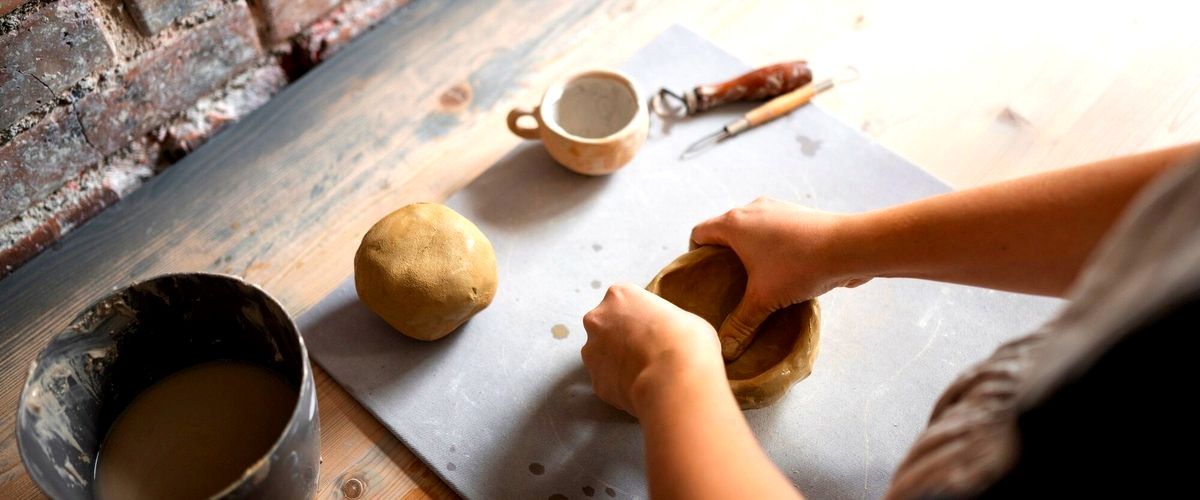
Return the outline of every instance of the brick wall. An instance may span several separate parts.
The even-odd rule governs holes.
[[[0,279],[74,228],[195,148],[225,126],[261,106],[288,84],[408,0],[78,0],[0,0]]]

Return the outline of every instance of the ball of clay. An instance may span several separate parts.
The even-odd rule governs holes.
[[[450,333],[492,302],[497,286],[497,267],[493,248],[483,233],[466,218],[446,206],[430,203],[417,203],[400,208],[378,221],[364,236],[354,260],[356,290],[361,301],[390,325],[407,336],[422,340],[436,340]]]
[[[816,357],[819,337],[819,306],[814,299],[776,311],[757,329],[749,346],[741,356],[726,363],[726,373],[732,390],[742,410],[760,408],[775,403],[793,385],[809,375]],[[647,289],[680,307],[701,317],[717,329],[743,297],[747,283],[747,272],[737,255],[726,247],[702,246],[681,256],[669,264],[652,280]]]

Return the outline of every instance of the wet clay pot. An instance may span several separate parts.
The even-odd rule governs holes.
[[[758,329],[750,345],[740,357],[726,363],[726,373],[732,390],[741,409],[754,409],[770,405],[780,399],[790,387],[810,374],[818,351],[819,329],[819,306],[815,299],[775,311]],[[647,289],[678,306],[703,318],[717,330],[745,294],[747,279],[746,270],[735,253],[726,247],[703,246],[684,254],[666,266],[648,285]]]
[[[17,414],[17,438],[23,463],[36,484],[50,497],[61,499],[94,499],[95,466],[100,446],[113,422],[142,390],[179,370],[215,360],[243,361],[264,367],[282,376],[295,392],[295,407],[268,452],[213,498],[312,498],[315,492],[320,456],[315,387],[304,341],[287,313],[266,292],[235,277],[200,273],[164,275],[131,285],[104,298],[83,312],[41,352],[31,367]]]

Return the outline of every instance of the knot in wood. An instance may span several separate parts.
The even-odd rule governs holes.
[[[359,478],[351,478],[342,484],[341,490],[345,498],[352,499],[356,499],[362,496],[365,491],[365,485]]]
[[[465,82],[461,82],[451,87],[441,94],[439,101],[442,107],[448,110],[457,110],[463,108],[470,102],[472,95],[472,91],[469,85]]]

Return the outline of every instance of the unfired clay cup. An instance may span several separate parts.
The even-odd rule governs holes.
[[[575,172],[587,175],[606,175],[618,170],[630,161],[647,137],[649,122],[646,105],[629,77],[619,72],[607,70],[592,70],[577,74],[551,86],[545,93],[539,106],[532,109],[517,107],[508,114],[507,124],[512,133],[527,139],[540,139],[549,153],[558,163]],[[530,115],[536,122],[536,126],[522,126],[517,120]]]

